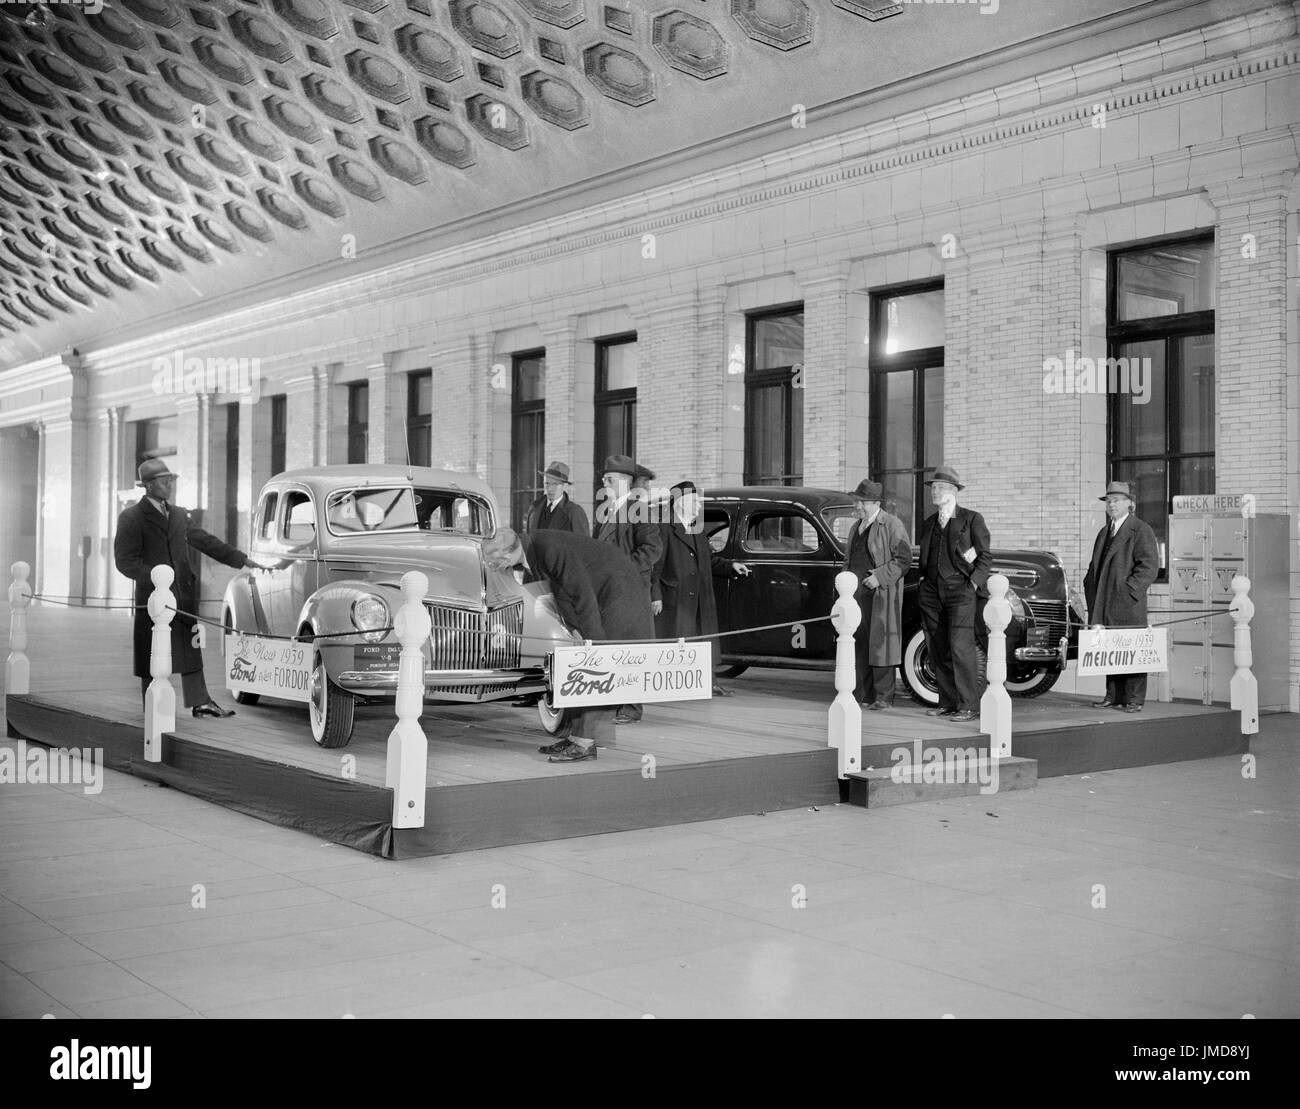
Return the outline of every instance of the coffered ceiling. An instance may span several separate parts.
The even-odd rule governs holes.
[[[0,369],[77,344],[90,346],[292,288],[327,282],[392,255],[397,245],[426,249],[591,201],[594,183],[615,179],[624,193],[660,178],[681,154],[734,144],[740,135],[789,120],[794,103],[817,108],[1131,5],[1089,0],[1034,5],[1014,18],[982,15],[978,7],[937,9],[878,0],[219,0],[119,0],[31,4],[3,0],[0,17]],[[811,134],[786,127],[780,142],[794,143]]]

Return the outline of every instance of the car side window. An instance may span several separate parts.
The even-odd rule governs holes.
[[[784,554],[793,555],[815,553],[820,546],[820,537],[815,527],[804,516],[785,511],[752,513],[747,523],[742,549],[750,553]]]
[[[257,537],[262,540],[270,540],[274,538],[274,525],[278,500],[278,492],[271,491],[264,494],[259,509],[256,532]]]
[[[704,513],[704,522],[705,532],[708,537],[711,550],[715,553],[720,553],[725,549],[729,541],[731,520],[729,514],[724,509],[706,509]]]
[[[288,546],[302,546],[311,542],[315,537],[314,507],[310,495],[305,492],[294,490],[286,494],[282,538]]]

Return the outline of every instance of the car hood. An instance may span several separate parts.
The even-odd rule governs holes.
[[[370,582],[398,587],[402,575],[413,569],[428,575],[429,583],[427,597],[480,606],[484,600],[491,606],[507,599],[497,575],[486,575],[490,581],[485,598],[485,576],[479,540],[462,537],[416,533],[388,534],[381,536],[348,539],[334,542],[325,560],[333,578],[360,578]]]

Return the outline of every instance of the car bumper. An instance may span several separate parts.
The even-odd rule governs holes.
[[[458,700],[488,700],[547,691],[545,675],[541,668],[522,667],[513,669],[424,670],[424,696],[429,699]],[[364,696],[392,696],[396,694],[398,683],[398,670],[345,670],[331,677],[335,684],[352,693]]]

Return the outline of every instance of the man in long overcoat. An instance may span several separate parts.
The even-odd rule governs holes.
[[[912,548],[905,527],[897,517],[881,510],[882,484],[864,479],[854,492],[857,520],[847,539],[844,569],[856,574],[860,583],[856,597],[862,609],[862,620],[855,634],[856,671],[857,675],[855,697],[874,711],[894,707],[895,669],[902,661],[902,610],[904,595],[904,580],[912,561]]]
[[[523,537],[504,527],[483,544],[484,559],[491,568],[502,573],[521,568],[524,582],[546,580],[550,585],[556,605],[565,622],[584,639],[613,641],[648,640],[654,636],[648,591],[640,571],[628,556],[611,544],[566,532],[545,530]],[[596,740],[611,738],[614,708],[595,707],[574,714],[569,737],[540,750],[558,763],[596,757]]]
[[[662,538],[658,525],[651,520],[654,510],[646,488],[635,486],[638,479],[644,483],[655,477],[652,472],[626,455],[611,455],[606,459],[603,470],[603,487],[596,508],[595,539],[615,546],[629,556],[641,573],[651,599],[658,599],[658,585],[653,571],[662,551]],[[636,723],[642,718],[642,706],[638,704],[621,705],[614,719],[617,724]]]
[[[142,696],[149,687],[153,620],[144,608],[154,588],[150,575],[153,568],[164,563],[173,569],[176,614],[171,623],[172,670],[181,674],[183,701],[195,717],[229,717],[235,713],[214,703],[204,679],[202,649],[195,643],[195,621],[179,613],[197,613],[199,600],[197,579],[192,564],[194,550],[235,568],[259,568],[241,551],[228,545],[191,522],[189,511],[171,503],[177,476],[162,459],[148,459],[138,467],[138,484],[145,486],[145,496],[119,514],[114,541],[114,557],[117,570],[135,582],[134,599],[133,654],[134,672],[141,680]]]
[[[1158,549],[1154,533],[1150,526],[1132,514],[1133,500],[1128,482],[1111,482],[1104,496],[1108,521],[1095,538],[1091,563],[1083,581],[1090,623],[1107,627],[1148,627],[1147,590],[1156,578],[1159,568]],[[1094,707],[1111,707],[1132,713],[1140,712],[1146,696],[1147,674],[1106,674],[1106,692],[1103,701],[1094,702]]]
[[[528,535],[543,529],[562,530],[589,537],[591,532],[584,509],[570,498],[568,488],[571,484],[569,467],[565,463],[557,461],[551,463],[547,470],[542,471],[544,494],[533,502],[527,513],[524,530]]]
[[[657,584],[658,598],[652,602],[657,638],[666,639],[711,635],[719,631],[713,577],[714,571],[747,577],[750,572],[747,564],[724,559],[713,551],[703,527],[697,486],[692,481],[682,481],[670,489],[671,521],[659,524],[663,547],[655,566],[654,580]],[[714,695],[729,696],[729,692],[714,683]]]

